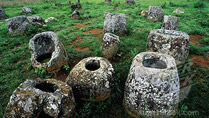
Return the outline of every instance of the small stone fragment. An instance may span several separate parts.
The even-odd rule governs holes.
[[[133,4],[134,6],[135,2],[134,0],[133,0],[126,0],[126,4]]]
[[[63,82],[55,80],[56,79],[40,79],[36,78],[38,79],[27,80],[21,84],[19,86],[13,93],[7,106],[4,116],[4,118],[73,118],[75,115],[75,100],[73,94],[72,88]]]
[[[54,17],[50,17],[46,19],[45,18],[45,23],[56,20],[58,20]]]
[[[113,89],[114,81],[113,75],[114,71],[112,64],[106,59],[101,57],[89,57],[80,61],[71,71],[66,80],[66,83],[72,87],[73,89],[74,94],[76,98],[81,98],[81,100],[89,100],[90,96],[91,97],[95,98],[95,101],[103,101],[107,99],[110,95]]]
[[[165,15],[164,18],[162,25],[162,28],[160,29],[171,30],[177,30],[178,28],[178,17],[167,15]]]
[[[4,10],[0,7],[0,19],[6,18],[7,16]]]
[[[146,16],[148,13],[148,11],[144,10],[141,11],[141,16]]]
[[[101,47],[103,54],[104,57],[108,59],[114,57],[116,55],[120,45],[120,40],[118,36],[111,33],[105,33],[105,34],[102,41]]]
[[[28,13],[32,13],[33,11],[34,10],[30,7],[23,7],[22,9],[23,13],[28,14]]]
[[[27,17],[27,18],[30,24],[35,25],[44,25],[45,23],[43,19],[39,16],[31,16]]]
[[[75,10],[72,15],[73,18],[80,18],[80,13],[76,10]]]
[[[177,9],[173,11],[173,13],[177,13],[182,14],[185,12],[183,11],[179,8],[177,8]]]
[[[162,17],[162,7],[160,6],[149,6],[149,11],[148,12],[147,19],[152,22],[153,21],[161,21]]]

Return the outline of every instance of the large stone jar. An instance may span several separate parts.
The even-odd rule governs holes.
[[[147,19],[150,21],[161,21],[162,17],[162,7],[160,6],[149,6],[149,11],[148,12]]]
[[[167,15],[165,15],[163,20],[162,27],[161,29],[172,30],[177,30],[178,28],[178,17]]]
[[[5,118],[73,118],[75,114],[75,100],[73,95],[72,88],[65,83],[54,79],[34,79],[30,80],[27,80],[21,84],[19,86],[13,93],[11,97],[5,112],[4,117]]]
[[[31,39],[30,38],[29,46],[31,54],[31,62],[33,67],[39,69],[39,68],[43,68],[47,70],[49,72],[58,72],[61,68],[62,66],[67,65],[68,65],[68,61],[69,59],[63,44],[62,44],[57,35],[53,32],[45,32],[37,34]]]
[[[151,30],[147,41],[147,51],[156,52],[158,52],[170,55],[174,57],[176,61],[177,66],[178,65],[186,60],[189,54],[189,46],[190,48],[189,41],[189,35],[183,32],[173,30],[169,30],[158,29],[154,30]]]
[[[179,79],[177,69],[174,58],[171,56],[160,53],[152,52],[144,52],[139,54],[133,59],[133,60],[125,86],[124,97],[124,106],[126,111],[133,116],[137,117],[142,116],[144,116],[152,118],[156,117],[160,118],[165,117],[170,117],[170,116],[175,114],[177,106],[178,106],[179,98]]]
[[[7,16],[4,10],[0,7],[0,19],[6,18]]]
[[[105,13],[104,15],[105,15],[104,27],[104,31],[105,33],[109,33],[120,34],[121,35],[125,33],[127,29],[126,17],[125,14],[111,13]]]
[[[112,89],[113,91],[114,77],[113,79],[114,70],[111,64],[107,59],[100,57],[90,57],[82,60],[72,69],[66,80],[66,81],[73,89],[74,94],[76,97],[77,98],[81,98],[81,100],[89,100],[90,96],[94,98],[96,102],[100,101],[104,101],[106,99],[110,96]]]
[[[103,54],[104,57],[108,59],[114,57],[116,55],[120,45],[120,41],[119,36],[115,35],[111,33],[105,33],[105,34],[102,41],[101,47]]]

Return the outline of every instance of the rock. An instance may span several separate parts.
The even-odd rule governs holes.
[[[126,2],[126,4],[133,4],[134,6],[135,2],[134,0],[125,0]]]
[[[72,90],[72,88],[63,82],[55,80],[56,79],[33,79],[31,80],[27,80],[21,84],[19,86],[13,93],[11,97],[5,112],[4,117],[5,118],[67,118],[71,117],[70,118],[74,117],[75,113],[75,102]]]
[[[0,19],[6,18],[7,16],[5,13],[5,12],[0,6]]]
[[[8,29],[10,34],[22,34],[28,29],[29,23],[29,22],[26,16],[19,16],[11,18],[5,20],[7,26],[7,30]]]
[[[68,56],[63,44],[62,44],[57,35],[53,32],[45,32],[37,34],[31,39],[30,38],[29,47],[31,54],[31,60],[32,66],[36,69],[43,68],[49,72],[55,73],[59,71],[60,70],[62,66],[67,65],[69,60]]]
[[[143,116],[150,118],[167,118],[171,116],[171,115],[175,115],[178,106],[179,100],[179,80],[178,73],[174,58],[171,56],[160,53],[152,52],[143,52],[139,54],[133,59],[133,60],[129,73],[128,77],[125,84],[124,97],[124,106],[126,111],[131,115],[136,117]]]
[[[114,71],[113,67],[110,62],[106,59],[101,57],[89,57],[80,61],[71,71],[66,80],[66,83],[72,87],[73,89],[74,94],[76,97],[77,98],[81,98],[81,100],[89,100],[89,97],[94,97],[96,102],[101,101],[103,101],[109,97],[113,89],[114,80],[113,75]]]
[[[82,7],[80,3],[73,4],[72,2],[71,6],[71,10],[74,11],[76,9],[82,9]]]
[[[28,14],[28,13],[32,13],[33,11],[34,10],[30,7],[23,7],[22,9],[23,13]]]
[[[187,58],[189,54],[189,46],[190,48],[189,41],[189,35],[183,32],[173,30],[169,30],[158,29],[154,30],[151,30],[147,41],[147,51],[155,52],[159,52],[165,54],[167,54],[174,57],[176,61],[177,66],[178,65],[185,61]]]
[[[141,16],[146,16],[148,13],[148,11],[144,10],[141,11]]]
[[[76,10],[75,10],[72,15],[71,17],[76,18],[80,18],[80,13]]]
[[[110,3],[112,1],[110,0],[105,0],[105,3]]]
[[[202,11],[198,10],[197,9],[196,13],[200,13]]]
[[[122,34],[124,34],[125,33],[127,29],[126,26],[127,28],[126,18],[125,14],[111,13],[105,13],[104,16],[105,14],[104,28],[104,32],[107,33]]]
[[[46,19],[45,18],[45,23],[50,22],[56,20],[58,20],[54,17],[50,17]]]
[[[162,25],[162,28],[160,29],[171,30],[177,30],[178,28],[178,17],[167,15],[165,15],[164,18]]]
[[[45,23],[43,19],[39,16],[31,16],[27,17],[27,18],[30,24],[35,25],[44,25]]]
[[[173,13],[177,13],[182,14],[185,12],[183,11],[179,8],[177,8],[177,9],[173,11]]]
[[[147,19],[152,22],[153,21],[161,21],[162,17],[162,7],[160,6],[149,6],[149,11],[148,12]]]
[[[120,40],[118,36],[111,33],[105,33],[105,34],[102,41],[101,47],[103,54],[104,57],[108,59],[114,57],[116,55],[120,45]]]

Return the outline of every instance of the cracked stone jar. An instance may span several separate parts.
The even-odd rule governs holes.
[[[143,52],[139,54],[133,59],[133,60],[129,73],[128,77],[125,84],[124,97],[124,107],[127,112],[131,115],[135,117],[144,116],[152,118],[154,117],[159,118],[165,117],[169,117],[175,114],[178,105],[179,99],[179,79],[177,69],[174,58],[171,56],[160,53],[154,52]]]
[[[157,52],[169,55],[174,57],[177,65],[178,65],[185,61],[187,58],[189,54],[189,47],[190,49],[189,40],[189,35],[185,33],[180,31],[170,30],[157,29],[155,30],[151,30],[149,36],[147,40],[147,51],[150,52]]]
[[[68,61],[69,59],[63,44],[62,44],[57,35],[53,32],[45,32],[37,34],[31,39],[30,38],[29,47],[31,54],[31,62],[33,67],[36,68],[43,68],[47,70],[49,72],[58,72],[61,68],[62,66],[67,65],[68,65]]]
[[[93,97],[94,98],[96,102],[105,100],[110,96],[112,89],[113,91],[114,77],[113,79],[114,70],[112,65],[107,59],[100,57],[89,57],[80,61],[71,71],[66,80],[67,84],[71,86],[73,89],[73,93],[74,91],[75,98],[78,98],[82,100],[88,101],[90,97]]]
[[[36,78],[38,79],[27,80],[21,84],[19,86],[13,93],[10,98],[10,100],[6,109],[4,116],[4,118],[73,118],[75,114],[75,100],[73,95],[72,88],[65,83],[54,79],[42,79]]]

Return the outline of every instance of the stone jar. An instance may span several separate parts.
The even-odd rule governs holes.
[[[7,30],[8,29],[10,34],[16,35],[17,33],[17,35],[22,34],[27,30],[29,26],[29,22],[26,16],[15,16],[17,17],[10,18],[5,20],[7,26]]]
[[[71,71],[66,80],[67,84],[71,86],[73,89],[74,95],[78,98],[82,100],[88,101],[90,97],[93,97],[94,98],[96,102],[105,100],[110,96],[112,89],[113,91],[114,77],[113,79],[114,70],[112,65],[107,59],[100,57],[89,57],[80,61]]]
[[[120,40],[118,36],[111,33],[105,33],[105,34],[102,41],[101,47],[103,54],[104,57],[108,59],[114,57],[116,55],[120,45]]]
[[[62,44],[57,35],[53,32],[45,32],[37,34],[31,39],[30,38],[29,47],[31,54],[31,62],[33,67],[37,69],[42,68],[46,69],[48,72],[52,72],[54,73],[58,72],[61,68],[63,66],[68,64],[69,59],[63,44]]]
[[[6,18],[7,16],[5,13],[5,12],[0,6],[0,19]]]
[[[146,118],[164,118],[169,117],[175,114],[178,105],[179,99],[179,79],[177,69],[174,58],[171,56],[160,53],[154,52],[143,52],[139,54],[133,59],[133,60],[129,73],[128,77],[125,84],[124,97],[124,106],[126,111],[131,115],[135,117],[144,116],[146,116]]]
[[[23,13],[28,14],[28,13],[32,13],[33,11],[34,10],[30,7],[23,7],[22,9]]]
[[[149,6],[149,11],[148,12],[147,19],[152,22],[153,21],[161,21],[162,17],[162,7],[160,6]]]
[[[158,29],[154,30],[151,30],[147,41],[147,51],[156,52],[158,52],[170,55],[174,57],[176,61],[177,66],[178,65],[186,60],[189,54],[189,46],[190,48],[189,41],[189,35],[183,32],[173,30],[169,30]]]
[[[111,13],[105,13],[104,15],[105,15],[104,27],[104,31],[105,33],[109,33],[120,34],[121,35],[125,33],[127,29],[126,17],[125,14]]]
[[[135,2],[134,0],[133,0],[125,0],[126,4],[133,4],[134,6]]]
[[[160,29],[171,30],[177,30],[178,26],[178,17],[167,15],[165,15],[164,18],[162,25],[162,28]]]
[[[72,88],[65,83],[54,79],[33,79],[31,80],[27,80],[21,84],[19,86],[13,93],[10,98],[10,100],[6,109],[4,116],[4,118],[73,118],[75,114],[75,100],[73,95]]]
[[[44,25],[45,23],[43,19],[39,16],[31,16],[27,17],[27,18],[30,24],[35,25]]]

